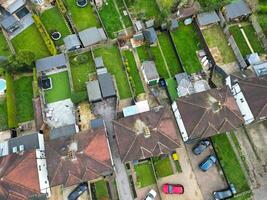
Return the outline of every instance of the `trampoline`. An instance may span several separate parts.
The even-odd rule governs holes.
[[[85,7],[88,3],[87,0],[76,0],[76,2],[77,6],[83,8],[81,7]]]

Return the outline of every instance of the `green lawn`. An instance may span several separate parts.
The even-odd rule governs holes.
[[[60,40],[56,41],[54,41],[56,45],[62,45],[63,43],[63,38],[68,35],[70,34],[69,28],[68,28],[65,20],[63,16],[57,8],[58,7],[54,7],[48,10],[47,10],[41,14],[41,19],[48,33],[50,34],[53,32],[58,31],[60,32],[62,36]]]
[[[224,35],[223,31],[220,26],[216,24],[210,27],[204,29],[202,32],[209,47],[209,48],[213,48],[217,47],[220,52],[220,54],[222,58],[222,62],[225,64],[230,63],[236,61],[236,59],[233,51],[229,45],[225,35]]]
[[[244,57],[249,54],[251,54],[251,52],[247,43],[238,25],[234,25],[236,26],[231,26],[229,29],[230,32],[233,36],[238,46],[240,51],[243,56]],[[245,25],[243,28],[252,47],[254,51],[260,54],[265,52],[264,51],[263,48],[262,49],[261,44],[257,37],[254,28],[253,29],[252,25]]]
[[[165,79],[169,78],[169,76],[166,64],[165,63],[163,57],[159,48],[159,46],[154,46],[156,47],[152,46],[154,47],[150,47],[151,52],[152,52],[154,62],[155,60],[156,67],[160,77],[165,78]]]
[[[178,29],[172,32],[171,33],[172,36],[180,57],[181,57],[183,66],[185,70],[188,74],[192,74],[198,72],[202,70],[202,67],[198,59],[197,55],[197,51],[201,49],[200,45],[200,41],[199,39],[196,31],[192,24],[190,25],[185,26],[185,25],[181,23],[178,25],[180,25]]]
[[[0,30],[0,57],[3,56],[9,56],[11,52],[10,51],[9,47],[5,38],[2,32]]]
[[[226,176],[228,181],[231,183],[233,183],[236,188],[238,193],[244,192],[249,190],[249,187],[240,165],[240,164],[226,135],[227,134],[220,134],[213,137],[212,138],[213,143],[221,164]]]
[[[151,161],[143,163],[134,166],[135,171],[137,179],[137,186],[135,187],[142,188],[156,183],[155,177],[153,171],[152,166],[150,162]]]
[[[120,14],[122,17],[122,19],[126,27],[128,27],[132,26],[132,23],[128,14],[126,17],[123,12],[123,11],[127,10],[126,9],[124,5],[123,0],[116,0],[116,3],[120,12]]]
[[[64,0],[67,8],[71,14],[72,19],[75,24],[78,31],[80,31],[90,27],[100,27],[97,17],[94,13],[93,8],[90,4],[89,2],[88,5],[82,8],[78,7],[75,0]]]
[[[106,0],[108,3],[108,5],[103,4],[103,6],[99,9],[99,13],[106,30],[110,38],[115,38],[114,32],[117,32],[123,29],[123,27],[120,20],[120,16],[115,7],[113,0]]]
[[[151,60],[149,54],[147,50],[147,47],[143,45],[144,46],[140,46],[136,48],[137,50],[138,55],[141,62],[149,60]]]
[[[123,65],[119,51],[117,47],[117,46],[107,46],[103,47],[94,50],[95,57],[102,56],[104,61],[105,66],[111,74],[115,75],[116,81],[116,83],[120,97],[120,99],[124,99],[132,97],[131,96],[130,86],[129,86],[125,70],[123,67]]]
[[[14,47],[17,52],[22,51],[30,51],[34,53],[35,53],[36,59],[37,59],[49,56],[49,52],[42,38],[35,25],[36,24],[33,24],[25,30],[14,38],[11,41]]]
[[[128,64],[129,69],[130,69],[128,73],[132,78],[133,80],[135,90],[135,94],[136,96],[142,93],[144,93],[144,90],[141,78],[140,77],[139,71],[138,71],[136,63],[132,52],[128,50],[129,51],[123,51],[123,55],[125,58],[125,62],[129,63]]]
[[[7,109],[6,98],[4,97],[0,97],[0,131],[3,130],[7,129],[8,127],[8,122]]]
[[[103,199],[108,200],[109,198],[108,190],[107,188],[106,181],[102,180],[98,181],[94,183],[96,191],[96,196],[97,200],[101,200]]]
[[[154,18],[160,19],[161,13],[160,15],[160,11],[155,1],[156,0],[125,0],[126,3],[129,10],[133,16],[139,19],[148,20]]]
[[[266,36],[267,36],[267,19],[266,21],[267,13],[267,0],[260,0],[259,2],[259,6],[256,14],[257,16],[258,21],[260,24],[260,25],[262,28]]]
[[[168,156],[167,157],[163,159],[159,157],[154,157],[153,160],[154,166],[156,173],[157,177],[160,178],[172,175],[173,174],[172,165],[171,167],[171,162]]]
[[[169,70],[170,70],[171,76],[175,76],[175,74],[183,72],[183,70],[180,64],[176,55],[175,50],[173,46],[170,38],[166,32],[161,32],[163,33],[158,34],[158,39],[163,52],[165,58],[167,62]]]
[[[86,90],[86,86],[85,82],[89,81],[88,76],[89,74],[95,72],[95,65],[92,57],[91,52],[85,52],[85,53],[78,55],[71,55],[69,56],[70,66],[72,77],[74,89],[77,92]],[[78,59],[77,61],[78,56],[87,56],[87,61],[83,62],[84,63],[79,63]]]
[[[171,78],[170,78],[166,80],[167,84],[167,89],[170,96],[172,102],[176,100],[178,98],[177,87],[177,81],[175,79]]]
[[[69,84],[69,80],[67,71],[66,71],[55,74],[50,75],[47,77],[50,77],[52,81],[52,89],[48,90],[45,91],[45,99],[47,103],[51,103],[69,98],[71,97],[71,93]]]
[[[31,76],[24,76],[14,81],[15,97],[16,102],[17,122],[19,123],[29,121],[33,119],[34,118],[33,103],[32,105],[33,92],[32,85],[33,77]]]

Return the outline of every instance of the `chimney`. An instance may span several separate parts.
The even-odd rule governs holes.
[[[145,138],[149,138],[151,135],[149,128],[147,126],[145,127],[144,128],[144,136]]]
[[[222,105],[220,101],[217,101],[212,104],[212,109],[214,113],[218,112],[222,109]]]

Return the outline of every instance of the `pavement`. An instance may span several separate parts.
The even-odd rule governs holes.
[[[115,139],[115,135],[112,121],[115,119],[116,115],[116,99],[114,98],[110,98],[106,100],[101,102],[99,102],[94,104],[92,109],[93,109],[94,114],[101,116],[104,120],[106,125],[110,147],[115,170],[117,187],[120,200],[133,200],[133,199],[128,178],[125,167],[120,158],[118,149],[117,144]]]
[[[214,151],[212,147],[211,146],[208,148],[201,154],[197,156],[193,154],[192,149],[194,145],[195,144],[186,144],[187,151],[190,159],[191,164],[199,186],[200,186],[201,191],[203,196],[205,200],[213,200],[213,196],[212,195],[214,191],[216,191],[224,189],[228,187],[226,181],[223,176],[220,167],[217,165],[212,166],[207,172],[204,172],[200,170],[198,165],[209,155],[214,153]]]

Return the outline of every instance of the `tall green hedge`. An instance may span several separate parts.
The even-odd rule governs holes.
[[[57,50],[54,43],[53,42],[50,36],[46,30],[40,18],[35,14],[32,15],[38,30],[40,33],[48,49],[51,54],[51,55],[55,55],[57,54]]]
[[[36,68],[33,68],[33,92],[34,98],[38,97],[39,95],[39,90],[37,77]]]
[[[64,14],[68,11],[67,10],[62,0],[56,0],[56,4],[59,9],[60,10],[62,14]]]

